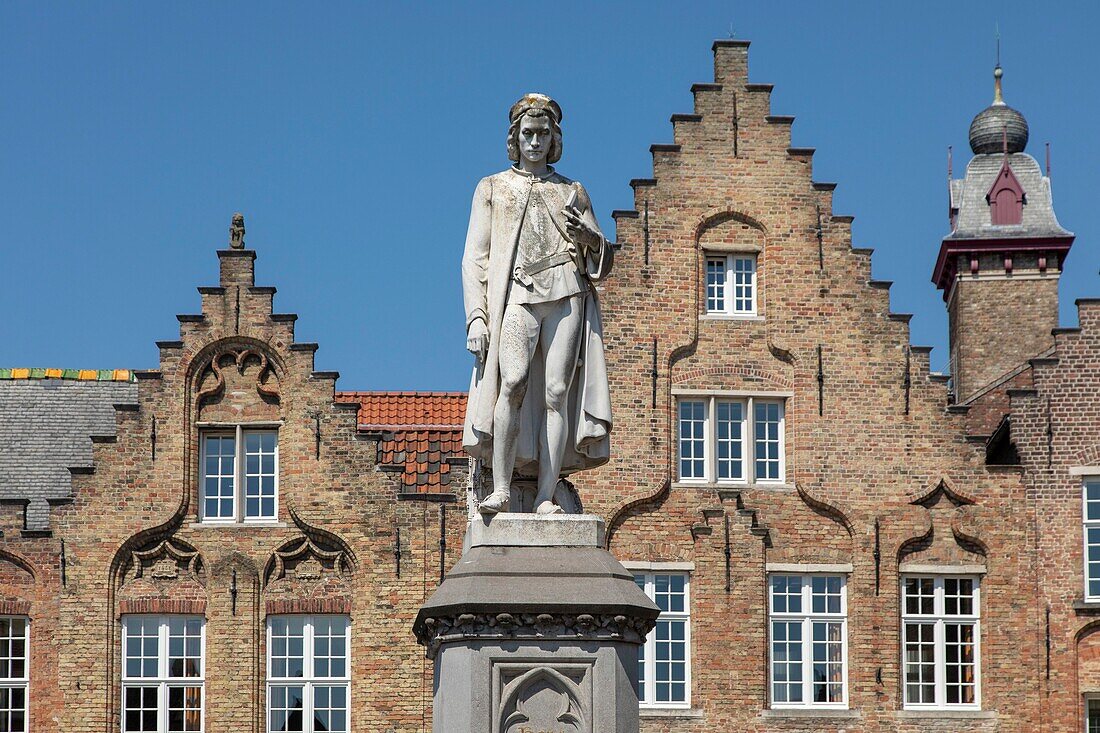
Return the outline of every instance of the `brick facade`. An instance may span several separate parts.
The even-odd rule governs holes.
[[[575,478],[587,510],[608,520],[608,548],[623,562],[690,569],[691,679],[689,707],[644,712],[645,733],[724,731],[1079,731],[1082,693],[1100,689],[1100,612],[1082,601],[1081,481],[1068,467],[1100,465],[1099,304],[1081,303],[1081,329],[1055,332],[1050,355],[1024,365],[1039,343],[986,371],[1000,380],[971,403],[951,405],[946,377],[929,372],[929,349],[909,345],[908,315],[891,313],[887,284],[871,280],[871,251],[851,246],[851,217],[832,212],[833,185],[812,180],[812,150],[790,147],[791,118],[771,115],[769,85],[748,82],[748,42],[720,41],[714,45],[715,81],[693,86],[694,113],[673,115],[674,144],[653,146],[653,177],[633,181],[635,209],[615,212],[619,249],[614,274],[600,289],[615,422],[612,462]],[[410,633],[416,611],[459,555],[466,509],[461,503],[466,468],[455,452],[454,418],[361,417],[378,393],[336,393],[336,373],[313,371],[315,345],[294,342],[294,315],[273,313],[274,288],[254,285],[254,251],[223,250],[219,286],[201,288],[202,314],[180,316],[179,340],[160,342],[160,368],[138,373],[136,402],[115,408],[116,435],[93,442],[93,470],[74,471],[70,500],[50,506],[49,532],[25,532],[21,506],[0,504],[0,613],[31,616],[31,730],[86,732],[119,730],[121,615],[133,613],[191,613],[206,618],[206,729],[211,732],[265,731],[266,618],[273,613],[339,613],[351,616],[351,727],[356,731],[407,733],[431,730],[431,666]],[[847,578],[847,709],[776,710],[768,687],[768,573],[777,569],[837,567]],[[904,710],[899,588],[903,572],[920,568],[981,575],[980,710]],[[711,394],[765,397],[784,402],[783,479],[741,485],[680,481],[677,470],[677,398]],[[278,515],[275,523],[215,526],[199,521],[200,430],[244,423],[278,427]],[[743,319],[706,315],[705,253],[746,253],[757,257],[757,314]],[[1056,291],[1037,279],[1035,297],[1008,288],[978,305],[1016,298],[1042,314],[1037,338],[1047,338]],[[1019,462],[991,461],[989,443],[1007,437],[1019,452]],[[970,321],[975,331],[1009,339],[1015,334]],[[427,405],[454,398],[408,396]]]

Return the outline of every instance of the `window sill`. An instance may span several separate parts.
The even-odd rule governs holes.
[[[1072,607],[1074,611],[1077,615],[1087,615],[1100,614],[1100,600],[1087,600],[1079,598],[1073,602]]]
[[[764,322],[766,317],[758,315],[749,315],[713,313],[699,315],[699,320],[732,321]]]
[[[791,491],[795,489],[794,484],[782,483],[758,483],[754,484],[740,483],[691,482],[674,481],[671,488],[699,489],[708,490],[722,490],[745,491],[750,490],[781,491]]]
[[[205,521],[193,522],[188,526],[192,529],[215,529],[219,528],[234,529],[263,528],[284,528],[288,526],[286,522],[271,520],[252,520],[241,522],[219,522]]]
[[[797,719],[814,718],[847,719],[858,719],[862,717],[860,710],[847,708],[832,708],[799,707],[795,708],[772,708],[761,711],[761,717],[767,719],[799,718]]]
[[[910,709],[897,711],[897,717],[906,720],[933,719],[996,719],[997,715],[995,711],[972,709],[953,710],[949,709]]]
[[[703,710],[698,708],[671,708],[649,707],[639,707],[639,718],[657,718],[668,719],[672,718],[695,719],[699,719],[704,717]]]

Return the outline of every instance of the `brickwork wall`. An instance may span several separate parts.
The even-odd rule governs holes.
[[[959,402],[967,401],[974,393],[1031,358],[1040,355],[1054,345],[1050,333],[1058,324],[1058,270],[1054,266],[1040,274],[1035,262],[1017,256],[1011,274],[1005,275],[1003,258],[984,256],[980,258],[977,279],[965,273],[958,278],[948,304],[955,355],[955,383]],[[959,272],[968,272],[960,261]]]
[[[851,247],[851,218],[831,211],[831,185],[812,182],[812,151],[790,148],[791,118],[771,115],[769,85],[748,83],[746,42],[718,42],[715,49],[715,80],[694,86],[695,114],[673,116],[674,146],[654,146],[652,178],[634,181],[635,210],[615,213],[620,245],[615,271],[601,292],[616,420],[612,463],[577,480],[587,506],[606,514],[611,528],[610,550],[622,560],[692,562],[692,712],[644,719],[643,731],[796,730],[1032,730],[1039,721],[1038,700],[1020,693],[1036,687],[1040,654],[1038,606],[1020,599],[1018,588],[1034,585],[1029,517],[1018,510],[1026,498],[1019,470],[987,470],[982,446],[967,441],[964,413],[947,409],[947,386],[929,372],[928,350],[909,346],[908,316],[890,313],[888,284],[871,281],[870,251]],[[902,711],[898,595],[900,562],[985,564],[982,653],[982,712],[964,717]],[[768,563],[848,563],[850,709],[844,718],[768,709],[765,570]],[[683,388],[786,393],[786,481],[783,486],[734,489],[677,484],[675,472],[675,391]],[[759,244],[760,320],[703,318],[702,250]],[[726,591],[725,522],[730,517],[731,589]],[[817,348],[821,346],[823,382],[819,406]],[[656,401],[651,375],[656,343]]]
[[[610,550],[623,561],[691,563],[692,678],[690,712],[643,718],[645,733],[740,731],[1073,731],[1080,685],[1075,654],[1094,661],[1091,612],[1072,609],[1081,587],[1079,483],[1046,466],[1046,398],[1057,417],[1058,467],[1100,458],[1097,409],[1081,396],[1096,393],[1098,305],[1082,307],[1082,331],[1058,336],[1059,361],[1035,365],[1035,392],[1005,392],[1025,466],[986,467],[982,444],[968,439],[968,408],[949,407],[946,381],[929,372],[929,349],[910,346],[907,315],[890,313],[888,285],[871,280],[870,250],[852,247],[851,218],[832,212],[832,185],[812,181],[812,151],[790,147],[791,118],[771,115],[769,85],[748,82],[748,43],[726,40],[715,45],[715,82],[693,86],[695,111],[673,117],[674,143],[653,148],[653,178],[634,180],[635,209],[615,214],[620,249],[614,274],[601,288],[615,421],[612,462],[575,478],[587,509],[608,519]],[[355,404],[333,404],[335,374],[313,371],[314,345],[294,342],[294,316],[272,313],[274,289],[254,286],[252,251],[226,251],[218,287],[202,288],[202,315],[180,317],[180,340],[160,343],[160,369],[140,375],[138,409],[117,412],[117,438],[94,445],[94,471],[73,477],[74,502],[54,509],[52,536],[21,536],[21,508],[0,505],[0,593],[28,607],[33,629],[33,730],[82,732],[119,730],[120,613],[138,610],[202,612],[207,621],[207,732],[264,730],[265,617],[272,612],[351,610],[352,724],[355,731],[431,731],[431,667],[410,633],[416,610],[459,556],[466,509],[424,501],[398,501],[396,479],[376,469],[377,440],[357,433]],[[772,711],[768,696],[766,584],[767,563],[851,563],[848,585],[849,710],[839,714]],[[986,567],[982,581],[981,712],[944,714],[903,711],[898,575],[904,562]],[[675,481],[675,390],[775,392],[786,396],[785,482],[778,486],[687,486]],[[213,527],[197,522],[198,421],[250,418],[279,421],[280,475],[277,525]],[[702,253],[707,249],[758,252],[760,318],[703,318]],[[1052,603],[1052,667],[1046,682],[1045,598]],[[308,557],[323,567],[320,577],[296,570]],[[66,583],[60,583],[60,540],[66,547]]]
[[[1100,667],[1097,663],[1099,604],[1085,604],[1082,511],[1082,477],[1070,474],[1070,468],[1100,465],[1100,406],[1096,398],[1100,385],[1100,301],[1078,301],[1079,328],[1057,332],[1054,356],[1033,361],[1034,388],[1010,392],[1012,432],[1029,484],[1029,509],[1034,513],[1039,564],[1037,606],[1045,613],[1049,607],[1050,664],[1042,660],[1042,730],[1065,732],[1081,730],[1083,716],[1082,695],[1100,692]]]
[[[32,731],[119,731],[121,614],[130,612],[197,613],[206,617],[206,731],[220,733],[265,730],[266,616],[275,612],[343,612],[351,614],[352,726],[359,731],[430,731],[431,668],[410,632],[416,610],[438,583],[440,504],[396,501],[396,477],[375,470],[377,443],[356,432],[356,404],[334,405],[335,374],[313,371],[314,345],[294,342],[294,316],[271,313],[274,288],[254,287],[251,251],[221,251],[221,285],[202,289],[203,314],[180,317],[180,340],[160,343],[160,369],[140,374],[138,408],[116,412],[117,439],[94,445],[94,470],[73,478],[73,503],[53,508],[53,536],[20,538],[18,507],[0,507],[5,541],[0,552],[0,593],[25,602],[32,621]],[[271,526],[212,526],[198,522],[198,419],[219,421],[278,420],[279,470],[278,522]],[[461,513],[450,507],[450,564],[461,547]],[[67,580],[63,587],[58,578],[61,539],[67,551]],[[296,576],[296,565],[312,557],[323,569]],[[210,362],[219,363],[225,387],[218,391]],[[401,576],[397,577],[396,532],[401,529]],[[342,569],[325,553],[340,553]]]

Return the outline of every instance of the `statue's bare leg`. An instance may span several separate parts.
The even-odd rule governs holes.
[[[539,306],[548,310],[543,320],[541,338],[542,352],[545,356],[545,427],[540,436],[538,491],[534,506],[538,513],[552,513],[562,511],[552,502],[560,475],[569,434],[567,408],[568,396],[576,370],[578,353],[583,327],[583,295],[576,295],[562,300]]]
[[[492,469],[494,489],[492,494],[479,504],[479,511],[488,514],[508,510],[511,484],[518,444],[521,405],[526,391],[531,362],[538,343],[539,323],[528,307],[514,304],[506,307],[502,323],[498,350],[499,354],[500,388],[494,412]]]

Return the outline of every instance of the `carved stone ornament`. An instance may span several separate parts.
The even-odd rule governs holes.
[[[197,551],[184,548],[170,540],[164,540],[150,549],[133,551],[131,555],[131,566],[129,576],[131,580],[136,580],[146,575],[153,580],[175,580],[179,578],[181,565],[185,568],[188,575],[196,581],[203,585],[201,557]]]
[[[613,614],[568,614],[546,613],[541,614],[480,613],[476,614],[462,614],[452,617],[427,618],[417,632],[418,642],[425,646],[428,658],[434,658],[442,643],[471,638],[494,640],[610,640],[641,644],[656,622],[646,619]]]
[[[493,733],[551,732],[556,733],[586,733],[590,732],[591,664],[564,664],[549,666],[523,665],[498,665],[501,669],[496,669],[498,691],[497,714]]]
[[[291,577],[296,580],[306,580],[313,581],[320,580],[325,572],[330,570],[339,574],[344,572],[348,567],[346,555],[342,550],[327,550],[317,545],[309,538],[302,538],[298,541],[288,544],[273,553],[273,562],[267,578],[268,585],[280,580]]]
[[[214,357],[204,371],[200,383],[200,389],[197,399],[200,406],[215,400],[226,392],[227,378],[232,379],[234,373],[226,370],[235,368],[236,376],[241,377],[246,376],[246,371],[255,374],[255,382],[254,387],[259,396],[270,402],[280,403],[280,392],[277,376],[267,356],[260,351],[243,346],[235,348],[231,347]]]
[[[243,214],[238,212],[233,214],[230,230],[230,237],[229,244],[232,249],[243,249],[245,245],[245,227]]]

